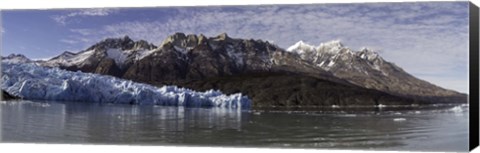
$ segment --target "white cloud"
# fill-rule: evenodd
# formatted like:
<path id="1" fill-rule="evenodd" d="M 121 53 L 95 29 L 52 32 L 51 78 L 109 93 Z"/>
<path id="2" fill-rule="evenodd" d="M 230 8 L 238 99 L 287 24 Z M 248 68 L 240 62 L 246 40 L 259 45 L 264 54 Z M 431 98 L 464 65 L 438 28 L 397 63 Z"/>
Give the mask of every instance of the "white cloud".
<path id="1" fill-rule="evenodd" d="M 66 43 L 69 44 L 73 44 L 71 45 L 75 44 L 78 44 L 79 42 L 80 41 L 69 39 L 61 39 L 60 42 Z"/>
<path id="2" fill-rule="evenodd" d="M 58 23 L 62 25 L 66 25 L 68 22 L 70 18 L 81 16 L 106 16 L 118 10 L 116 9 L 108 8 L 94 8 L 90 9 L 83 9 L 76 11 L 63 15 L 58 15 L 52 16 L 52 19 Z"/>
<path id="3" fill-rule="evenodd" d="M 458 67 L 467 67 L 468 49 L 468 18 L 467 14 L 468 6 L 466 2 L 458 2 L 456 3 L 384 3 L 308 5 L 245 7 L 235 7 L 235 9 L 217 7 L 211 8 L 178 8 L 176 14 L 163 21 L 125 21 L 103 26 L 99 29 L 76 29 L 71 31 L 81 35 L 81 38 L 88 37 L 90 41 L 96 41 L 108 37 L 120 37 L 127 35 L 135 39 L 144 39 L 153 43 L 158 44 L 169 35 L 178 32 L 198 34 L 202 33 L 208 36 L 213 36 L 226 31 L 231 37 L 260 39 L 274 41 L 281 47 L 286 48 L 299 40 L 302 40 L 316 44 L 335 39 L 341 39 L 345 45 L 350 46 L 353 50 L 364 46 L 380 50 L 383 57 L 403 68 L 408 72 L 421 77 L 428 75 L 430 80 L 435 80 L 434 76 L 443 76 L 453 73 L 458 73 Z"/>
<path id="4" fill-rule="evenodd" d="M 72 32 L 81 34 L 82 36 L 86 36 L 91 35 L 95 32 L 94 31 L 87 29 L 71 29 L 70 31 Z"/>

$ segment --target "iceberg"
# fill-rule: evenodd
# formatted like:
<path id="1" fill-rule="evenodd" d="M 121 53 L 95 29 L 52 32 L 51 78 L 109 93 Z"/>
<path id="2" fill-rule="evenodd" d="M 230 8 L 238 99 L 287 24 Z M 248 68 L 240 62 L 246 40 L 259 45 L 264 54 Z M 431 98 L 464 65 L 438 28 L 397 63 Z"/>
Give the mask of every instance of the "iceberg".
<path id="1" fill-rule="evenodd" d="M 110 103 L 131 104 L 146 104 L 172 106 L 197 107 L 215 107 L 238 108 L 249 108 L 251 101 L 248 97 L 239 93 L 226 95 L 217 90 L 210 90 L 203 92 L 194 91 L 190 89 L 182 88 L 175 86 L 164 86 L 160 88 L 150 85 L 98 74 L 84 73 L 79 71 L 75 72 L 68 71 L 57 68 L 50 68 L 38 66 L 30 63 L 12 63 L 2 62 L 2 77 L 1 88 L 13 95 L 29 100 L 75 101 L 82 102 Z"/>

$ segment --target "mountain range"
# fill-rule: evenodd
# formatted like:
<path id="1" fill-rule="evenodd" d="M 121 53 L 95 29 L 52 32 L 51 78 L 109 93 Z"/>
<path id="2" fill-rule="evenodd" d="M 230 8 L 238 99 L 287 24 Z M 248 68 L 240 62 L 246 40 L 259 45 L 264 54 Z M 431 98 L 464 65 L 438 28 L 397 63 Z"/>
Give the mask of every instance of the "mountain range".
<path id="1" fill-rule="evenodd" d="M 2 57 L 2 61 L 21 62 L 33 62 L 40 66 L 61 68 L 66 70 L 87 72 L 113 76 L 138 82 L 151 84 L 156 86 L 173 85 L 203 91 L 214 89 L 228 94 L 237 93 L 246 94 L 253 102 L 253 106 L 327 106 L 336 105 L 340 106 L 363 105 L 416 105 L 438 103 L 466 103 L 468 95 L 451 90 L 445 89 L 415 77 L 394 64 L 383 59 L 378 53 L 367 48 L 357 51 L 344 46 L 340 41 L 331 41 L 315 46 L 300 41 L 285 50 L 270 42 L 261 40 L 232 38 L 225 33 L 212 37 L 201 35 L 176 33 L 167 37 L 161 44 L 155 45 L 143 40 L 135 41 L 126 36 L 122 38 L 109 38 L 99 42 L 84 50 L 76 53 L 67 51 L 46 61 L 33 61 L 22 55 L 13 55 Z"/>

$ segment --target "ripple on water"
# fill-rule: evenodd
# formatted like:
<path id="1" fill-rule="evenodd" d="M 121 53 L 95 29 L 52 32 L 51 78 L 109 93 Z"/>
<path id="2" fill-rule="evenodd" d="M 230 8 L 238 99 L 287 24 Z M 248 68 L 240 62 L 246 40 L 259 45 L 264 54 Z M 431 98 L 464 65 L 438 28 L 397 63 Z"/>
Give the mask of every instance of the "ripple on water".
<path id="1" fill-rule="evenodd" d="M 3 120 L 2 122 L 5 138 L 10 141 L 59 142 L 94 143 L 157 144 L 190 145 L 208 145 L 276 147 L 334 148 L 338 149 L 353 148 L 358 149 L 413 150 L 428 151 L 429 147 L 440 151 L 453 148 L 460 152 L 466 143 L 461 140 L 468 138 L 468 118 L 454 114 L 465 114 L 465 106 L 441 109 L 419 110 L 388 110 L 384 109 L 380 111 L 324 111 L 318 110 L 310 111 L 298 110 L 278 111 L 250 110 L 242 112 L 225 110 L 217 111 L 210 109 L 183 109 L 172 107 L 135 107 L 127 105 L 108 105 L 57 103 L 49 103 L 47 108 L 45 104 L 17 103 L 7 103 L 1 107 Z M 437 144 L 449 144 L 448 146 Z"/>

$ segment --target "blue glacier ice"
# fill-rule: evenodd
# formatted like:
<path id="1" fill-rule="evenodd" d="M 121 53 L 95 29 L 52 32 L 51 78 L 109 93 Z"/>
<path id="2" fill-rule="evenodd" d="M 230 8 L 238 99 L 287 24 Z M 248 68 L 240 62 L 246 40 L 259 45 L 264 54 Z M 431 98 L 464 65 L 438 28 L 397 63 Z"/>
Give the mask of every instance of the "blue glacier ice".
<path id="1" fill-rule="evenodd" d="M 88 73 L 67 71 L 56 68 L 48 68 L 26 63 L 12 63 L 2 62 L 2 77 L 1 88 L 6 91 L 14 95 L 30 100 L 76 101 L 81 102 L 115 103 L 128 104 L 148 104 L 172 106 L 199 107 L 216 107 L 239 108 L 246 108 L 250 107 L 251 100 L 246 96 L 239 93 L 230 95 L 226 95 L 216 90 L 211 90 L 203 92 L 199 92 L 184 88 L 180 88 L 175 86 L 164 86 L 160 88 L 146 84 L 134 82 L 109 76 Z"/>

